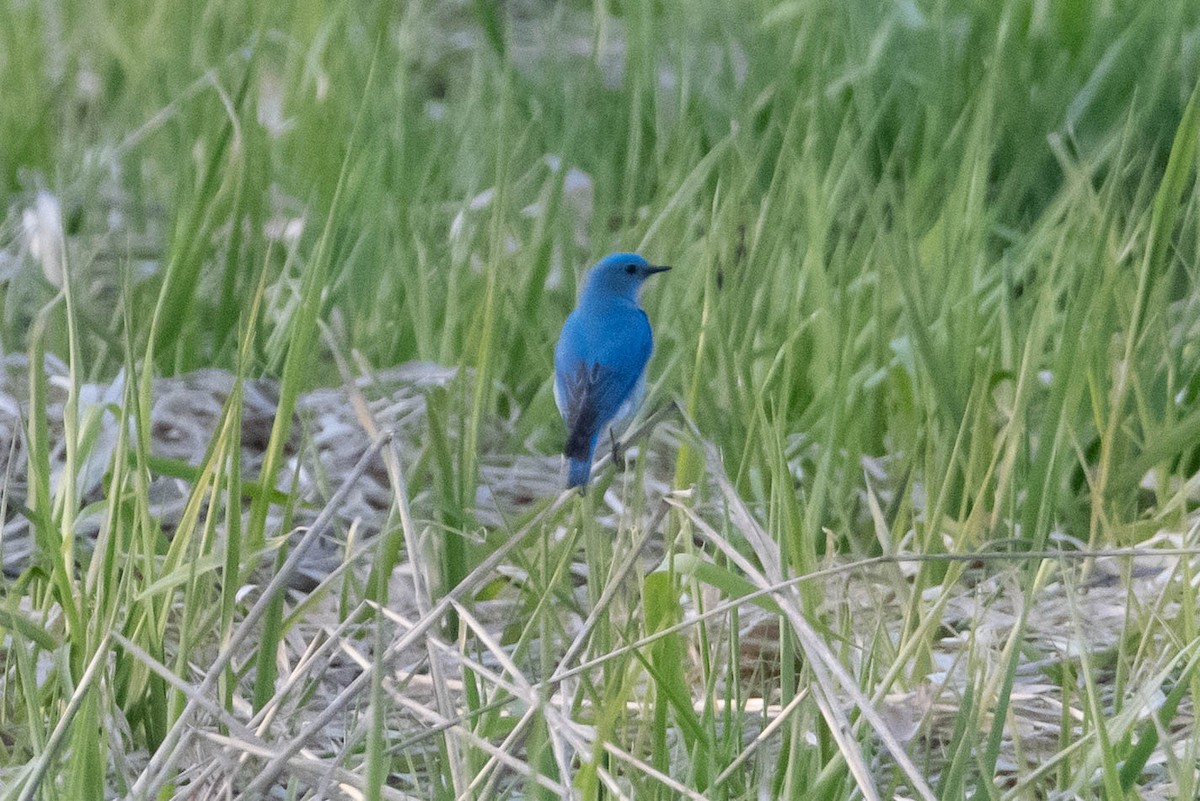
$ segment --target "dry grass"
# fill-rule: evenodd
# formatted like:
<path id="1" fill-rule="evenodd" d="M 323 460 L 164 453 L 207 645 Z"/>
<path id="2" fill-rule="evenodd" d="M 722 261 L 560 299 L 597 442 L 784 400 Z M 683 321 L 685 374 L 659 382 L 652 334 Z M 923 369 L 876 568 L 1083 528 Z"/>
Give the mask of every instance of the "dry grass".
<path id="1" fill-rule="evenodd" d="M 905 550 L 863 561 L 829 556 L 810 577 L 785 577 L 771 542 L 712 462 L 715 496 L 699 505 L 697 492 L 665 493 L 665 475 L 681 436 L 675 420 L 663 420 L 635 452 L 637 465 L 617 481 L 643 481 L 646 500 L 636 512 L 614 484 L 594 509 L 597 526 L 617 541 L 630 532 L 636 540 L 602 576 L 591 575 L 583 551 L 571 554 L 563 587 L 574 600 L 556 610 L 557 636 L 534 639 L 519 663 L 513 659 L 513 624 L 531 587 L 524 557 L 535 537 L 566 538 L 569 532 L 555 512 L 576 501 L 558 494 L 557 458 L 483 452 L 479 518 L 500 524 L 534 514 L 453 594 L 434 595 L 430 587 L 440 530 L 431 524 L 430 495 L 406 497 L 401 473 L 416 461 L 426 437 L 425 393 L 443 388 L 454 372 L 426 364 L 409 364 L 354 381 L 357 404 L 342 390 L 321 390 L 301 397 L 289 468 L 304 504 L 293 539 L 320 535 L 291 575 L 285 632 L 277 657 L 280 678 L 271 700 L 257 712 L 237 693 L 231 710 L 213 705 L 211 692 L 225 662 L 244 663 L 253 653 L 254 612 L 243 609 L 240 639 L 192 643 L 192 664 L 183 676 L 118 634 L 116 639 L 190 700 L 167 751 L 121 753 L 117 761 L 150 792 L 170 778 L 180 798 L 255 797 L 273 787 L 311 797 L 356 797 L 366 788 L 361 757 L 373 676 L 379 672 L 388 705 L 382 722 L 393 752 L 414 765 L 414 775 L 394 774 L 384 798 L 423 797 L 420 754 L 461 748 L 487 758 L 459 776 L 457 792 L 505 792 L 534 782 L 562 798 L 570 791 L 539 769 L 526 749 L 534 715 L 549 723 L 551 753 L 565 777 L 596 756 L 598 709 L 578 688 L 624 654 L 647 649 L 673 629 L 686 635 L 696 711 L 705 708 L 705 664 L 736 642 L 737 657 L 726 662 L 713 686 L 736 696 L 716 707 L 744 719 L 743 743 L 725 773 L 777 758 L 786 732 L 817 743 L 819 729 L 801 701 L 822 694 L 821 711 L 845 729 L 851 754 L 861 747 L 845 712 L 862 708 L 885 749 L 915 758 L 932 786 L 955 745 L 965 697 L 983 707 L 971 737 L 983 737 L 991 725 L 988 696 L 999 691 L 1009 649 L 1019 650 L 996 779 L 1011 792 L 1043 782 L 1089 738 L 1084 701 L 1062 677 L 1090 662 L 1106 706 L 1122 709 L 1126 727 L 1136 727 L 1153 715 L 1163 699 L 1163 680 L 1187 654 L 1172 647 L 1180 584 L 1193 570 L 1200 516 L 1189 531 L 1161 533 L 1137 547 L 1090 557 L 1070 542 L 1059 557 L 984 551 L 944 562 L 948 577 L 915 604 L 909 595 L 918 570 L 937 558 Z M 631 576 L 658 567 L 671 543 L 662 541 L 667 514 L 693 521 L 704 562 L 719 554 L 737 561 L 759 595 L 794 611 L 781 619 L 749 598 L 731 599 L 711 585 L 683 593 L 683 619 L 675 626 L 599 653 L 589 642 L 599 619 L 634 621 L 642 612 Z M 164 458 L 185 458 L 210 438 L 233 376 L 209 370 L 155 383 L 154 452 Z M 637 756 L 639 718 L 646 713 L 649 686 L 640 680 L 619 714 L 632 741 L 603 743 L 608 761 L 597 773 L 615 794 L 630 791 L 621 774 L 641 771 L 686 797 L 693 794 Z M 391 573 L 387 609 L 348 599 L 366 585 L 382 528 L 404 527 L 409 557 Z M 13 573 L 29 561 L 28 524 L 19 513 L 22 459 L 19 442 L 12 448 L 9 516 L 3 539 L 6 569 Z M 266 440 L 253 434 L 271 416 L 273 387 L 256 381 L 243 418 L 242 459 L 251 476 Z M 800 642 L 796 669 L 812 668 L 807 691 L 786 702 L 779 695 L 782 619 Z M 154 489 L 166 531 L 189 495 L 184 478 L 159 478 Z M 1181 759 L 1193 724 L 1191 703 L 1183 704 L 1164 735 Z M 1170 796 L 1165 751 L 1148 763 L 1143 797 Z M 1132 636 L 1143 656 L 1133 674 L 1119 676 L 1109 665 Z M 356 417 L 356 409 L 393 434 L 380 452 Z M 708 522 L 716 502 L 741 528 L 719 534 Z M 480 735 L 475 722 L 486 713 L 510 731 L 506 737 Z M 21 360 L 11 360 L 5 396 L 18 405 Z M 808 616 L 795 589 L 800 581 L 814 590 L 821 604 Z M 448 609 L 456 611 L 462 627 L 456 642 L 442 637 Z M 757 561 L 745 563 L 730 538 L 752 543 Z M 152 757 L 181 769 L 176 775 L 148 769 Z M 863 758 L 860 768 L 883 780 L 879 764 Z M 1031 564 L 1039 564 L 1032 594 L 1024 592 Z M 464 678 L 486 705 L 466 702 Z M 1020 617 L 1028 620 L 1018 643 L 1010 639 Z M 905 619 L 911 608 L 921 608 L 922 620 Z M 600 598 L 589 610 L 589 582 Z M 111 387 L 88 388 L 103 398 Z"/>

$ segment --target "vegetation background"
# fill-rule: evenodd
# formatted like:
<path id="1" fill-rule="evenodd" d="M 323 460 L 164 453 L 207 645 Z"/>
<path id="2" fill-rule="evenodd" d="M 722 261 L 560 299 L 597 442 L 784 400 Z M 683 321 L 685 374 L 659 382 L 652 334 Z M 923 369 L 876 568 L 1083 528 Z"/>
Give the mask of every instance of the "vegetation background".
<path id="1" fill-rule="evenodd" d="M 1200 200 L 1195 179 L 1200 130 L 1200 6 L 1189 0 L 884 0 L 333 2 L 0 0 L 0 272 L 5 574 L 0 592 L 0 793 L 10 798 L 213 797 L 438 797 L 1188 798 L 1197 796 L 1195 539 L 1200 499 Z M 645 293 L 656 336 L 647 427 L 631 463 L 583 499 L 557 495 L 561 432 L 550 390 L 552 345 L 587 265 L 617 248 L 677 267 Z M 299 586 L 318 536 L 336 556 Z M 164 451 L 190 426 L 204 432 L 190 450 Z M 181 497 L 167 522 L 157 492 L 169 484 Z M 366 480 L 375 480 L 374 520 L 359 508 Z"/>

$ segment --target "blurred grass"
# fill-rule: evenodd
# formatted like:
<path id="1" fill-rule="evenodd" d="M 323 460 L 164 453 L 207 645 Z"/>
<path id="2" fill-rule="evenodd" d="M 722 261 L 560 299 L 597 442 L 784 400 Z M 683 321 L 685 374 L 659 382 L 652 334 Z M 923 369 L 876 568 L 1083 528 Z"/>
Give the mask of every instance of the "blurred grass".
<path id="1" fill-rule="evenodd" d="M 430 396 L 430 444 L 407 476 L 413 493 L 433 492 L 429 518 L 444 534 L 431 569 L 442 592 L 459 584 L 483 558 L 472 532 L 486 419 L 512 421 L 511 453 L 561 445 L 550 391 L 551 347 L 585 267 L 606 251 L 636 247 L 677 269 L 644 299 L 656 331 L 652 397 L 677 398 L 705 440 L 717 444 L 734 487 L 778 546 L 786 574 L 812 573 L 829 553 L 962 552 L 1000 542 L 1040 551 L 1063 532 L 1092 547 L 1135 544 L 1162 528 L 1184 528 L 1196 504 L 1179 486 L 1196 472 L 1200 352 L 1190 334 L 1197 305 L 1196 83 L 1200 75 L 1200 7 L 1188 1 L 838 2 L 481 2 L 208 4 L 0 2 L 0 188 L 10 215 L 0 224 L 0 249 L 17 254 L 0 285 L 3 352 L 57 353 L 71 364 L 64 478 L 51 480 L 44 377 L 30 381 L 28 506 L 40 553 L 36 567 L 5 590 L 7 723 L 23 733 L 3 746 L 0 764 L 18 766 L 45 754 L 52 720 L 114 629 L 181 675 L 210 624 L 231 635 L 237 588 L 281 533 L 265 529 L 271 493 L 257 492 L 247 527 L 220 505 L 257 481 L 237 469 L 239 394 L 195 477 L 187 514 L 168 542 L 147 509 L 149 378 L 213 365 L 284 380 L 265 471 L 278 478 L 297 393 L 339 380 L 315 333 L 331 322 L 344 348 L 372 366 L 421 359 L 464 367 L 453 385 Z M 575 708 L 625 704 L 644 680 L 658 689 L 635 736 L 651 766 L 697 787 L 713 781 L 742 748 L 713 707 L 691 712 L 676 639 L 666 638 L 576 691 Z M 86 459 L 91 435 L 76 406 L 80 386 L 125 369 L 131 380 L 121 404 L 122 444 L 107 476 L 108 541 L 89 554 L 75 551 L 73 471 Z M 785 759 L 714 787 L 732 798 L 818 786 L 832 798 L 847 796 L 854 781 L 815 703 L 807 700 L 786 732 Z M 993 783 L 1024 617 L 1005 659 L 959 710 L 958 730 L 990 733 L 947 754 L 938 797 L 1001 796 Z M 929 670 L 939 608 L 924 601 L 960 578 L 957 568 L 926 562 L 896 596 L 906 623 L 895 644 L 880 636 L 862 679 L 868 696 Z M 114 648 L 114 684 L 77 711 L 86 728 L 119 709 L 132 747 L 156 748 L 185 699 L 127 651 Z M 1057 771 L 1055 788 L 1128 793 L 1156 734 L 1106 736 L 1106 701 L 1086 660 L 1076 667 L 1096 750 Z M 561 636 L 553 607 L 568 604 L 569 552 L 542 543 L 530 561 L 529 616 L 514 639 L 518 657 L 549 659 L 531 643 Z M 645 576 L 644 634 L 671 626 L 680 589 L 714 585 L 731 597 L 747 592 L 724 567 Z M 280 595 L 253 664 L 228 668 L 220 703 L 232 713 L 239 681 L 256 681 L 255 711 L 272 701 L 284 624 Z M 42 191 L 62 204 L 64 283 L 23 215 Z M 101 745 L 79 736 L 65 765 L 71 788 L 120 787 Z M 624 722 L 603 711 L 580 792 L 598 795 Z M 574 511 L 559 519 L 587 547 L 593 604 L 605 586 L 603 532 Z M 710 501 L 699 443 L 684 443 L 674 480 Z M 451 750 L 398 757 L 465 792 Z M 780 692 L 785 704 L 810 675 L 785 628 Z M 633 623 L 600 621 L 592 645 L 611 652 L 637 637 Z M 528 736 L 555 782 L 555 727 L 543 717 Z M 468 688 L 481 737 L 508 736 L 478 690 Z M 375 779 L 388 769 L 381 719 L 375 718 L 366 750 Z M 67 647 L 53 687 L 35 680 L 36 654 Z M 62 614 L 62 626 L 42 633 L 13 599 L 27 594 L 38 615 Z M 711 647 L 703 687 L 739 652 Z M 649 502 L 620 477 L 610 486 L 637 509 Z M 688 522 L 669 516 L 668 542 L 688 542 Z M 638 787 L 666 797 L 666 784 L 631 769 Z M 1036 561 L 1021 578 L 1027 600 L 1039 587 Z M 217 545 L 217 520 L 227 520 L 238 541 Z M 815 617 L 817 587 L 803 586 L 804 612 Z M 1191 622 L 1179 634 L 1182 655 L 1196 636 Z M 748 549 L 730 520 L 720 534 Z"/>

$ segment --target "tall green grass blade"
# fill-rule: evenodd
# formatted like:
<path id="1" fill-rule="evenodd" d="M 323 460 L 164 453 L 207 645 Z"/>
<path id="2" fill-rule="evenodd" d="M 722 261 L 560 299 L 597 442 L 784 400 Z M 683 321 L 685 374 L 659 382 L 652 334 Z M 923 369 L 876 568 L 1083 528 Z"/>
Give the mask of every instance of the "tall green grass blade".
<path id="1" fill-rule="evenodd" d="M 225 120 L 205 164 L 189 209 L 177 222 L 170 256 L 163 271 L 163 277 L 151 329 L 154 336 L 152 351 L 164 359 L 176 360 L 177 336 L 187 328 L 179 323 L 191 317 L 191 310 L 196 301 L 205 264 L 210 254 L 209 237 L 220 222 L 218 202 L 223 198 L 221 188 L 229 174 L 240 169 L 240 153 L 230 154 L 231 150 L 241 150 L 239 116 L 247 99 L 252 79 L 255 73 L 253 56 L 245 68 L 230 113 L 232 117 Z M 242 221 L 234 217 L 232 221 L 236 228 Z"/>
<path id="2" fill-rule="evenodd" d="M 674 635 L 656 641 L 643 661 L 655 682 L 656 692 L 656 715 L 662 716 L 669 709 L 679 723 L 693 762 L 694 773 L 692 779 L 697 790 L 703 791 L 709 783 L 708 768 L 713 746 L 692 705 L 688 682 L 684 672 L 685 661 L 682 640 Z M 674 575 L 663 571 L 648 575 L 643 584 L 643 608 L 646 614 L 646 632 L 652 633 L 678 622 L 682 613 L 678 603 Z M 659 721 L 665 731 L 665 720 L 660 717 Z M 659 763 L 669 769 L 669 764 Z"/>

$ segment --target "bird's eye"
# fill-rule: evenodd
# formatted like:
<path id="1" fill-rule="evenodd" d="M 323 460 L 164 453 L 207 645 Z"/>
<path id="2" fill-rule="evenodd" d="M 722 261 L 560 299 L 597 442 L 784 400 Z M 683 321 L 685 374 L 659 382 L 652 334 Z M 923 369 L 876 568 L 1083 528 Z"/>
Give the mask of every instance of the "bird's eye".
<path id="1" fill-rule="evenodd" d="M 632 275 L 636 273 L 636 266 L 631 264 L 626 267 L 625 270 L 626 273 Z"/>

